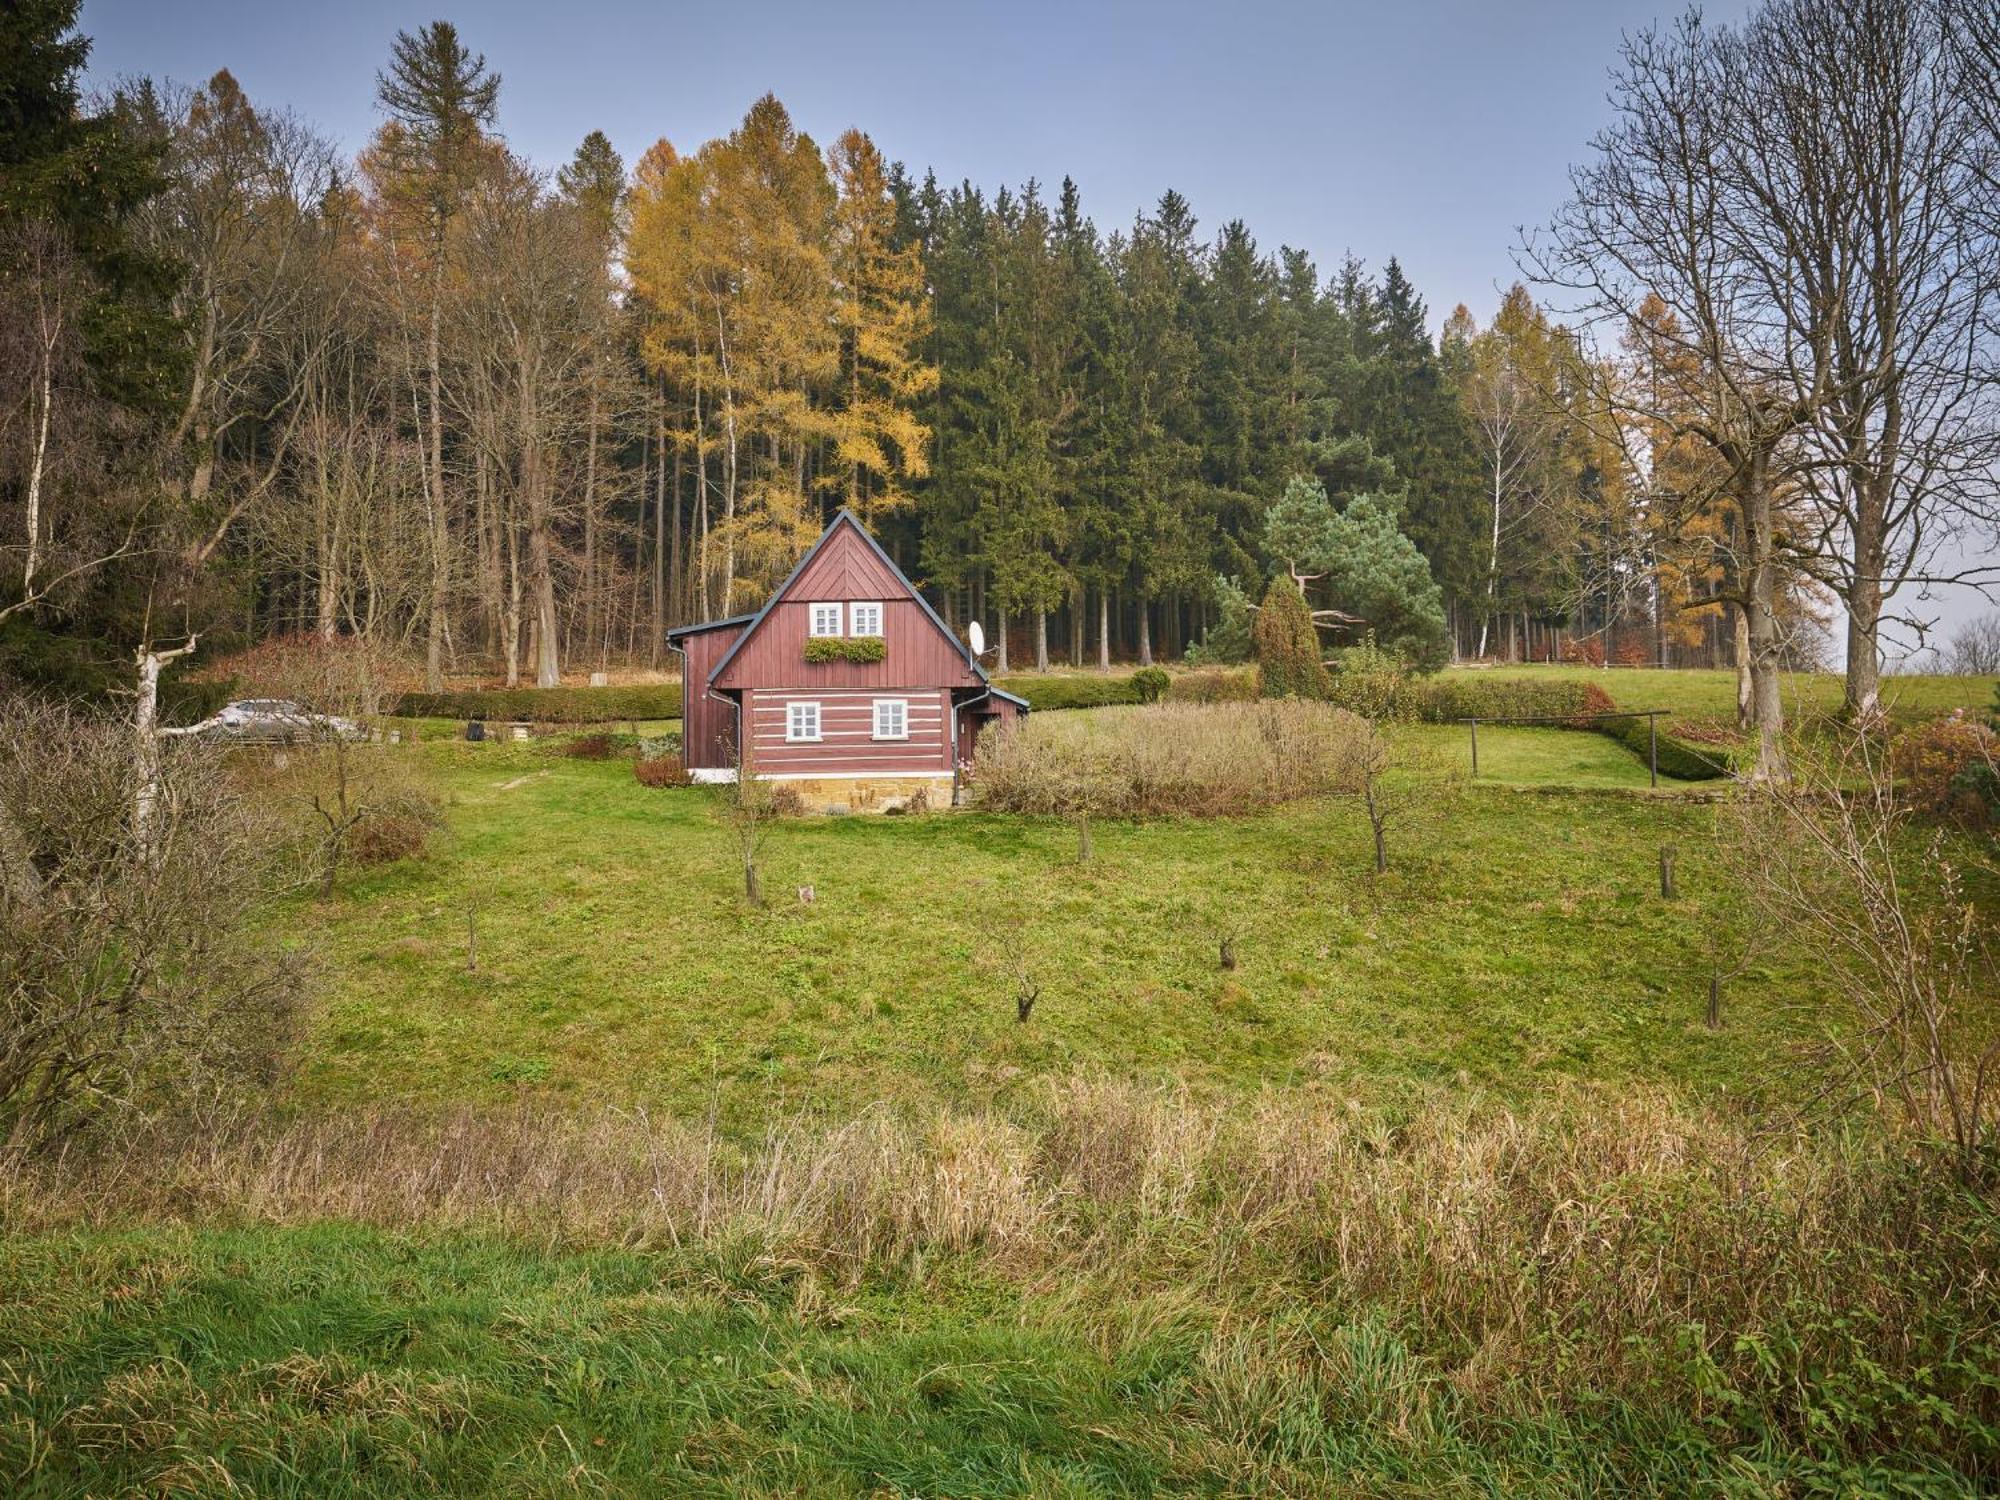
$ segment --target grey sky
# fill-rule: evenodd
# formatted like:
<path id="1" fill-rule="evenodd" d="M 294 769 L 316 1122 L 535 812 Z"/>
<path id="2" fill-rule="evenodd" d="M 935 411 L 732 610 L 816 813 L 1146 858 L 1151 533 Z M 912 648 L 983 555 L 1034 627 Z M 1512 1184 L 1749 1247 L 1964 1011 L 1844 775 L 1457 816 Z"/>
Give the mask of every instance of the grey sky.
<path id="1" fill-rule="evenodd" d="M 1460 301 L 1484 322 L 1512 278 L 1517 226 L 1543 221 L 1564 196 L 1567 170 L 1606 118 L 1605 77 L 1622 33 L 1677 14 L 1677 0 L 1405 0 L 1399 4 L 1017 2 L 982 6 L 784 1 L 686 6 L 653 0 L 296 4 L 257 0 L 85 0 L 81 25 L 94 38 L 93 81 L 143 74 L 195 83 L 225 65 L 259 104 L 282 102 L 352 150 L 376 127 L 372 85 L 396 32 L 445 16 L 502 76 L 501 129 L 518 152 L 553 169 L 591 128 L 604 129 L 629 162 L 662 135 L 685 149 L 731 130 L 757 95 L 773 91 L 822 145 L 857 124 L 893 159 L 986 187 L 1074 176 L 1100 229 L 1119 228 L 1171 186 L 1188 197 L 1205 233 L 1240 217 L 1264 247 L 1303 246 L 1327 270 L 1350 251 L 1375 268 L 1394 254 L 1431 305 L 1433 327 Z M 1740 16 L 1746 0 L 1709 0 L 1711 18 Z M 1984 607 L 1969 597 L 1950 604 L 1955 619 Z"/>

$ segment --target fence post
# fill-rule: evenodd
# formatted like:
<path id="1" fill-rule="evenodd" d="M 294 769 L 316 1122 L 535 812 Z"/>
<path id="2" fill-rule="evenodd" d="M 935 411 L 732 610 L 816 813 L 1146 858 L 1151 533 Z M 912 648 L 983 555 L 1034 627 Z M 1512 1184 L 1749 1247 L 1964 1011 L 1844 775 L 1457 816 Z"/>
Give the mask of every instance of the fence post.
<path id="1" fill-rule="evenodd" d="M 1469 719 L 1471 746 L 1471 778 L 1475 780 L 1479 772 L 1477 731 L 1478 723 L 1477 719 Z"/>

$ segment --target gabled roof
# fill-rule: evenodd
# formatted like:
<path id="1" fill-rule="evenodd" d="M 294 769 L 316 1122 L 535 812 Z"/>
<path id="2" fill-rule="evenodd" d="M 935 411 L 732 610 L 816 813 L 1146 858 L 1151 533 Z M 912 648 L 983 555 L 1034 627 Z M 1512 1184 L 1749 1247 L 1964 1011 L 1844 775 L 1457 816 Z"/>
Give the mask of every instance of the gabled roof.
<path id="1" fill-rule="evenodd" d="M 967 665 L 982 683 L 990 684 L 990 680 L 969 649 L 965 646 L 850 509 L 843 507 L 782 583 L 770 596 L 710 672 L 708 682 L 714 683 L 783 597 L 843 524 L 850 525 L 891 575 L 917 603 L 934 626 L 964 657 Z"/>

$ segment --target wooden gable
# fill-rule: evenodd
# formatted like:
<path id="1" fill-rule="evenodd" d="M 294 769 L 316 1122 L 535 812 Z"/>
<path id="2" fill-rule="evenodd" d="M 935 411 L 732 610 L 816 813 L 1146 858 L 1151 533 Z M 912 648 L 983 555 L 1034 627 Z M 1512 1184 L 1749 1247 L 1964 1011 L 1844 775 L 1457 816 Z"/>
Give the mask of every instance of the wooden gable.
<path id="1" fill-rule="evenodd" d="M 843 510 L 714 668 L 709 686 L 722 691 L 762 688 L 952 688 L 984 686 L 986 679 L 966 650 L 851 513 Z M 879 663 L 806 663 L 803 658 L 812 602 L 880 602 L 885 655 Z"/>

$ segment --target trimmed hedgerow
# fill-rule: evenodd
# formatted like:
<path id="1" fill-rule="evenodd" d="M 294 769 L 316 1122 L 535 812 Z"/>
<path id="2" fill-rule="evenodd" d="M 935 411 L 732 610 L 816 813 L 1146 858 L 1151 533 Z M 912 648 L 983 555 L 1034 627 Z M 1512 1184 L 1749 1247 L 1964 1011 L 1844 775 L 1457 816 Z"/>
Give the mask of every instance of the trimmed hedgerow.
<path id="1" fill-rule="evenodd" d="M 1141 702 L 1147 704 L 1159 702 L 1166 695 L 1171 683 L 1171 677 L 1162 667 L 1148 665 L 1132 673 L 1131 683 Z"/>
<path id="2" fill-rule="evenodd" d="M 510 720 L 544 723 L 593 724 L 630 720 L 679 718 L 682 711 L 682 691 L 679 683 L 595 688 L 526 688 L 402 694 L 386 705 L 386 712 L 399 717 Z"/>
<path id="3" fill-rule="evenodd" d="M 809 664 L 820 664 L 840 661 L 861 664 L 881 663 L 885 656 L 885 641 L 880 637 L 851 637 L 817 636 L 808 638 L 804 647 L 804 660 Z"/>
<path id="4" fill-rule="evenodd" d="M 1675 735 L 1669 720 L 1661 719 L 1657 733 L 1657 763 L 1660 774 L 1676 780 L 1695 781 L 1720 779 L 1732 773 L 1732 759 L 1729 749 L 1723 745 L 1698 743 Z M 1595 727 L 1602 733 L 1623 743 L 1644 762 L 1652 751 L 1647 720 L 1644 716 L 1628 716 L 1600 721 Z"/>
<path id="5" fill-rule="evenodd" d="M 996 687 L 1027 700 L 1033 710 L 1039 711 L 1135 704 L 1140 701 L 1138 691 L 1131 678 L 1081 675 L 1010 675 L 992 679 Z"/>

